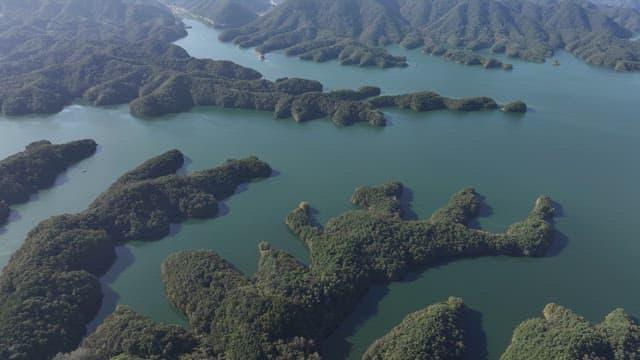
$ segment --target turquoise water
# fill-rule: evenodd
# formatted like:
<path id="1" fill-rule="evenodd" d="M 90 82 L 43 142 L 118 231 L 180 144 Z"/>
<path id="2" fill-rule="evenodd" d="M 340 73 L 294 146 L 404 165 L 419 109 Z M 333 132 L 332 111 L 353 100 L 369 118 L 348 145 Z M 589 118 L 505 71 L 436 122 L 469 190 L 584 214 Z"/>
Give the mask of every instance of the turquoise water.
<path id="1" fill-rule="evenodd" d="M 341 66 L 335 62 L 316 64 L 269 53 L 263 62 L 251 51 L 218 42 L 216 31 L 190 20 L 189 36 L 177 42 L 194 56 L 228 59 L 257 69 L 270 79 L 297 76 L 321 80 L 327 89 L 352 88 L 367 84 L 380 86 L 386 94 L 430 89 L 448 96 L 488 95 L 501 102 L 522 98 L 533 110 L 522 117 L 495 112 L 467 113 L 438 112 L 421 114 L 399 111 L 389 111 L 390 127 L 379 129 L 361 125 L 340 129 L 324 119 L 298 125 L 290 120 L 275 120 L 269 113 L 201 107 L 191 112 L 145 121 L 131 117 L 126 106 L 99 108 L 76 104 L 55 115 L 0 119 L 0 157 L 16 152 L 30 141 L 44 138 L 59 142 L 91 136 L 101 145 L 98 153 L 63 174 L 54 188 L 40 192 L 34 201 L 14 207 L 13 221 L 0 230 L 0 265 L 4 265 L 32 226 L 51 215 L 82 210 L 117 177 L 145 159 L 175 147 L 189 156 L 188 171 L 212 167 L 228 158 L 256 155 L 272 164 L 277 176 L 250 184 L 224 203 L 222 216 L 208 221 L 190 221 L 174 228 L 172 235 L 152 243 L 133 243 L 119 249 L 117 265 L 103 278 L 107 300 L 102 314 L 110 312 L 117 302 L 129 305 L 139 312 L 160 321 L 184 324 L 186 320 L 166 302 L 159 269 L 163 258 L 177 250 L 212 248 L 248 274 L 257 269 L 257 243 L 265 240 L 307 261 L 306 249 L 285 227 L 284 216 L 303 199 L 317 208 L 322 222 L 351 208 L 348 200 L 354 187 L 399 179 L 412 190 L 412 210 L 423 218 L 445 203 L 452 193 L 466 186 L 476 187 L 493 209 L 493 215 L 479 221 L 485 229 L 497 231 L 526 216 L 538 194 L 549 194 L 563 206 L 563 216 L 556 221 L 565 244 L 551 256 L 539 259 L 487 258 L 458 261 L 412 276 L 407 281 L 374 288 L 350 317 L 325 344 L 327 359 L 359 358 L 366 347 L 409 313 L 452 295 L 463 297 L 470 308 L 480 313 L 490 359 L 496 359 L 508 344 L 513 328 L 522 320 L 540 314 L 544 304 L 553 301 L 570 307 L 596 322 L 615 307 L 624 306 L 632 315 L 640 316 L 639 234 L 635 212 L 640 201 L 638 155 L 640 151 L 640 122 L 636 115 L 640 77 L 588 66 L 563 53 L 556 54 L 561 67 L 514 61 L 514 72 L 467 67 L 394 47 L 393 53 L 407 55 L 411 66 L 404 69 L 365 69 Z"/>

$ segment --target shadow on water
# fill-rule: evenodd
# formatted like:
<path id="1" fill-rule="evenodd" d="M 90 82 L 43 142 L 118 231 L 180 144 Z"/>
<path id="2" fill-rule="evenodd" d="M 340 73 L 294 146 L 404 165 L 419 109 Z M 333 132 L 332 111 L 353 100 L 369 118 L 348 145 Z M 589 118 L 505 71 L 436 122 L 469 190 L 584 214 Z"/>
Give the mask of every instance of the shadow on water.
<path id="1" fill-rule="evenodd" d="M 100 278 L 101 288 L 103 295 L 102 305 L 96 316 L 87 326 L 87 334 L 91 333 L 101 324 L 105 317 L 106 317 L 114 311 L 118 303 L 119 295 L 109 286 L 114 283 L 118 278 L 135 260 L 133 253 L 125 246 L 117 246 L 115 250 L 116 256 L 116 260 L 107 273 Z"/>
<path id="2" fill-rule="evenodd" d="M 477 197 L 480 203 L 479 209 L 475 218 L 469 222 L 468 227 L 476 229 L 481 229 L 480 221 L 477 219 L 489 217 L 493 214 L 493 208 L 487 204 L 485 195 L 477 194 Z"/>
<path id="3" fill-rule="evenodd" d="M 59 174 L 56 178 L 52 187 L 55 187 L 60 186 L 69 182 L 68 173 L 67 171 L 62 172 L 64 173 Z"/>
<path id="4" fill-rule="evenodd" d="M 193 162 L 191 158 L 185 155 L 183 155 L 184 160 L 183 164 L 176 172 L 176 174 L 181 175 L 185 175 L 189 172 L 187 170 L 189 166 Z"/>
<path id="5" fill-rule="evenodd" d="M 121 245 L 116 247 L 115 251 L 116 255 L 115 261 L 106 273 L 100 278 L 101 288 L 103 295 L 103 303 L 95 318 L 87 325 L 87 334 L 92 333 L 102 322 L 105 318 L 113 312 L 118 304 L 120 296 L 110 287 L 126 269 L 134 263 L 135 257 L 129 248 Z M 183 223 L 175 224 L 170 224 L 168 233 L 159 240 L 169 238 L 178 234 L 183 228 Z M 221 200 L 218 204 L 218 213 L 212 218 L 215 219 L 224 216 L 229 213 L 229 207 Z M 238 186 L 233 194 L 237 194 L 246 191 L 248 187 L 248 183 L 243 183 Z"/>
<path id="6" fill-rule="evenodd" d="M 226 200 L 230 198 L 231 196 L 223 198 L 219 201 L 218 202 L 218 211 L 215 217 L 216 218 L 220 217 L 225 216 L 231 211 L 226 203 Z M 250 183 L 243 183 L 239 185 L 238 185 L 235 190 L 233 194 L 234 195 L 236 195 L 244 192 L 248 190 L 249 184 Z M 273 171 L 270 177 L 276 176 L 280 174 L 275 171 Z M 277 175 L 272 174 L 275 172 Z"/>
<path id="7" fill-rule="evenodd" d="M 479 312 L 465 307 L 464 314 L 465 345 L 466 347 L 464 357 L 465 360 L 488 360 L 488 348 L 486 335 L 482 328 L 482 314 Z"/>
<path id="8" fill-rule="evenodd" d="M 551 257 L 557 256 L 568 246 L 569 240 L 567 236 L 561 232 L 557 230 L 555 230 L 552 244 L 546 255 L 546 256 Z M 566 217 L 566 213 L 562 205 L 556 201 L 552 201 L 552 205 L 555 210 L 554 218 L 557 219 Z"/>
<path id="9" fill-rule="evenodd" d="M 325 343 L 331 346 L 323 345 L 322 353 L 324 357 L 330 359 L 343 359 L 348 357 L 354 345 L 347 339 L 356 333 L 361 325 L 377 314 L 380 301 L 390 292 L 388 286 L 382 285 L 374 285 L 368 293 L 357 304 L 354 311 L 338 328 Z M 488 344 L 486 335 L 482 328 L 483 316 L 480 312 L 466 308 L 464 315 L 464 325 L 466 336 L 466 348 L 464 356 L 464 360 L 488 360 Z M 402 278 L 401 282 L 413 282 L 423 277 L 426 271 L 439 268 L 459 259 L 451 258 L 442 258 L 435 262 L 413 268 Z M 562 233 L 554 230 L 554 237 L 552 245 L 546 256 L 557 256 L 568 245 L 568 238 Z M 408 220 L 418 218 L 410 208 L 413 197 L 413 192 L 405 187 L 401 198 L 403 217 Z M 493 213 L 493 209 L 486 203 L 483 195 L 477 194 L 481 204 L 476 218 L 490 217 Z M 552 206 L 556 209 L 555 218 L 565 217 L 564 209 L 559 203 L 553 202 Z M 479 228 L 478 220 L 474 220 L 469 225 L 470 227 Z"/>
<path id="10" fill-rule="evenodd" d="M 404 186 L 403 189 L 400 200 L 401 205 L 402 217 L 405 220 L 418 220 L 418 215 L 413 211 L 412 207 L 412 203 L 414 198 L 414 194 L 412 190 L 408 187 Z"/>
<path id="11" fill-rule="evenodd" d="M 331 338 L 338 339 L 338 341 L 333 341 L 325 342 L 325 344 L 330 343 L 332 347 L 322 347 L 322 356 L 327 359 L 346 359 L 351 351 L 353 344 L 348 341 L 348 337 L 356 333 L 360 326 L 378 313 L 378 306 L 380 302 L 389 292 L 388 286 L 384 285 L 374 285 L 368 292 L 359 302 L 356 307 L 354 312 L 345 320 L 331 336 Z"/>
<path id="12" fill-rule="evenodd" d="M 552 203 L 552 206 L 555 210 L 555 215 L 554 213 L 555 218 L 562 218 L 566 217 L 566 214 L 564 209 L 562 205 L 558 202 L 552 200 L 551 205 Z"/>
<path id="13" fill-rule="evenodd" d="M 554 231 L 554 236 L 553 241 L 549 249 L 546 254 L 547 257 L 554 257 L 559 255 L 568 245 L 569 241 L 568 237 L 559 231 Z"/>
<path id="14" fill-rule="evenodd" d="M 7 228 L 11 223 L 19 221 L 22 217 L 19 212 L 13 209 L 10 209 L 9 216 L 7 219 L 6 223 L 0 227 L 0 235 L 1 235 L 7 232 Z"/>
<path id="15" fill-rule="evenodd" d="M 170 228 L 167 237 L 172 237 L 176 235 L 182 230 L 184 224 L 178 223 L 174 224 L 170 224 Z"/>

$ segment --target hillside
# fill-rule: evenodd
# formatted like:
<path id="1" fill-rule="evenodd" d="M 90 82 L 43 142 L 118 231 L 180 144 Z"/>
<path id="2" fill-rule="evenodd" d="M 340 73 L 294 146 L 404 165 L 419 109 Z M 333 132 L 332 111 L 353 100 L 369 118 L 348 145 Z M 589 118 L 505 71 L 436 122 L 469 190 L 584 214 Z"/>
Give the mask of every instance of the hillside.
<path id="1" fill-rule="evenodd" d="M 275 81 L 264 80 L 259 72 L 228 61 L 192 58 L 185 50 L 170 43 L 185 34 L 184 25 L 175 19 L 169 9 L 154 0 L 115 0 L 108 2 L 97 0 L 41 0 L 26 2 L 6 2 L 2 4 L 3 16 L 0 20 L 0 43 L 4 51 L 0 58 L 0 107 L 3 114 L 13 116 L 34 113 L 55 113 L 79 97 L 94 105 L 129 104 L 131 114 L 140 117 L 153 117 L 190 110 L 195 106 L 214 106 L 270 111 L 277 118 L 292 118 L 298 122 L 328 117 L 338 125 L 367 122 L 375 126 L 385 126 L 384 113 L 366 99 L 379 95 L 380 89 L 374 87 L 326 92 L 318 81 L 284 77 Z M 340 44 L 342 52 L 349 52 L 344 61 L 385 67 L 404 62 L 383 52 L 372 52 L 364 46 L 350 40 Z M 467 111 L 498 107 L 492 99 L 492 107 L 476 106 L 477 99 L 442 99 L 440 108 Z M 332 56 L 321 52 L 313 55 L 314 59 Z M 3 205 L 0 216 L 7 212 Z"/>
<path id="2" fill-rule="evenodd" d="M 27 145 L 24 151 L 12 155 L 0 161 L 0 225 L 4 224 L 8 217 L 9 213 L 8 205 L 12 205 L 29 201 L 31 195 L 35 194 L 39 190 L 53 186 L 57 176 L 63 172 L 70 166 L 94 154 L 97 149 L 97 144 L 92 139 L 86 139 L 55 145 L 46 140 L 37 141 Z"/>
<path id="3" fill-rule="evenodd" d="M 397 42 L 410 49 L 416 47 L 473 50 L 489 49 L 493 52 L 531 61 L 542 62 L 559 49 L 564 49 L 591 64 L 609 67 L 620 71 L 640 70 L 640 45 L 628 39 L 640 28 L 640 13 L 636 10 L 622 7 L 598 6 L 587 2 L 570 0 L 558 2 L 538 1 L 457 0 L 453 1 L 435 0 L 289 0 L 246 25 L 228 30 L 219 37 L 224 41 L 233 41 L 243 47 L 255 47 L 260 53 L 283 49 L 290 55 L 299 55 L 313 51 L 328 52 L 326 48 L 349 39 L 373 51 L 385 51 L 375 47 Z M 330 57 L 342 60 L 341 51 L 332 52 Z M 301 46 L 306 51 L 297 51 Z"/>
<path id="4" fill-rule="evenodd" d="M 571 310 L 554 303 L 545 306 L 543 313 L 544 317 L 531 319 L 523 322 L 514 331 L 511 343 L 502 356 L 501 360 L 529 359 L 534 360 L 559 359 L 597 359 L 618 360 L 637 359 L 640 355 L 640 327 L 635 319 L 631 317 L 621 308 L 616 309 L 606 316 L 603 322 L 594 325 Z"/>
<path id="5" fill-rule="evenodd" d="M 267 11 L 272 7 L 271 3 L 267 0 L 245 0 L 241 1 L 233 0 L 164 0 L 163 3 L 170 7 L 175 12 L 182 15 L 202 17 L 209 20 L 210 24 L 216 27 L 231 27 L 244 25 L 255 19 L 258 15 Z"/>
<path id="6" fill-rule="evenodd" d="M 465 189 L 453 195 L 449 202 L 427 219 L 409 220 L 403 218 L 400 198 L 405 188 L 400 182 L 361 187 L 354 191 L 351 202 L 358 207 L 331 219 L 323 226 L 318 224 L 309 205 L 303 202 L 286 217 L 286 224 L 308 247 L 312 264 L 304 264 L 291 255 L 264 242 L 258 244 L 259 261 L 255 275 L 244 274 L 221 256 L 209 250 L 189 250 L 170 255 L 160 267 L 169 301 L 189 318 L 191 334 L 179 328 L 158 324 L 120 306 L 75 352 L 95 355 L 97 359 L 233 359 L 251 360 L 274 359 L 320 359 L 319 343 L 356 308 L 360 298 L 374 285 L 400 280 L 411 271 L 422 270 L 441 264 L 442 259 L 453 261 L 464 258 L 495 255 L 543 257 L 552 242 L 554 209 L 549 197 L 540 197 L 526 220 L 513 224 L 505 233 L 491 233 L 467 226 L 478 215 L 483 199 L 472 189 Z M 370 353 L 372 358 L 391 352 L 397 353 L 399 359 L 458 359 L 464 350 L 463 302 L 452 297 L 448 302 L 435 305 L 410 316 L 386 337 L 375 343 Z M 120 181 L 93 205 L 105 210 L 119 197 L 117 189 L 127 185 Z M 164 183 L 174 183 L 165 177 L 155 180 Z M 431 343 L 422 346 L 414 342 L 423 340 Z M 155 167 L 163 161 L 154 160 L 149 163 Z M 22 263 L 16 258 L 12 270 Z M 130 174 L 120 179 L 131 179 Z M 70 353 L 65 359 L 74 359 Z"/>
<path id="7" fill-rule="evenodd" d="M 175 149 L 149 160 L 123 176 L 81 213 L 60 215 L 43 221 L 30 232 L 22 245 L 13 255 L 0 276 L 0 359 L 27 360 L 52 358 L 56 353 L 73 350 L 85 334 L 87 323 L 93 319 L 101 305 L 103 296 L 99 279 L 112 265 L 116 255 L 114 246 L 132 240 L 156 240 L 169 233 L 170 224 L 182 222 L 190 218 L 213 218 L 218 212 L 218 202 L 233 195 L 237 186 L 255 179 L 268 177 L 272 170 L 268 164 L 253 157 L 237 160 L 229 160 L 218 167 L 182 175 L 174 174 L 184 163 L 184 155 Z M 142 347 L 153 347 L 153 341 L 147 337 Z"/>
<path id="8" fill-rule="evenodd" d="M 447 301 L 431 305 L 423 309 L 406 316 L 404 320 L 385 335 L 370 345 L 362 359 L 367 360 L 400 360 L 404 359 L 427 360 L 433 359 L 452 360 L 464 360 L 465 348 L 464 313 L 465 307 L 462 299 L 450 297 Z"/>

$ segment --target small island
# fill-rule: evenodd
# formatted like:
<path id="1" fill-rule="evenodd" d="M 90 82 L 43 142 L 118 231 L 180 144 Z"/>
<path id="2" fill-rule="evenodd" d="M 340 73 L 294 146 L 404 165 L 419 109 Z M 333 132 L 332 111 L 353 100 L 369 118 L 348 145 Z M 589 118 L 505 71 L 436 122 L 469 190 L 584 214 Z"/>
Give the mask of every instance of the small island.
<path id="1" fill-rule="evenodd" d="M 444 360 L 464 360 L 465 348 L 464 315 L 464 303 L 461 298 L 451 297 L 445 302 L 431 305 L 419 311 L 409 314 L 401 323 L 371 345 L 361 359 L 366 360 L 402 360 L 406 359 L 423 360 L 439 359 Z"/>
<path id="2" fill-rule="evenodd" d="M 527 104 L 520 100 L 517 100 L 512 102 L 505 104 L 501 106 L 501 110 L 505 112 L 516 113 L 523 113 L 527 112 Z"/>
<path id="3" fill-rule="evenodd" d="M 447 49 L 441 46 L 433 45 L 424 45 L 423 52 L 431 55 L 441 57 L 446 60 L 469 66 L 481 66 L 486 69 L 491 69 L 500 68 L 508 71 L 513 70 L 513 65 L 508 63 L 504 63 L 494 58 L 489 58 L 481 55 L 469 50 L 451 49 Z"/>
<path id="4" fill-rule="evenodd" d="M 95 141 L 86 139 L 55 145 L 48 141 L 44 140 L 31 143 L 23 151 L 10 156 L 0 161 L 0 226 L 8 220 L 11 205 L 27 202 L 32 194 L 40 190 L 52 187 L 58 175 L 65 171 L 68 167 L 96 153 L 97 145 Z"/>
<path id="5" fill-rule="evenodd" d="M 212 218 L 218 213 L 218 201 L 232 195 L 239 184 L 270 176 L 272 170 L 268 164 L 254 157 L 238 160 L 230 160 L 216 168 L 180 175 L 174 174 L 185 162 L 181 152 L 174 150 L 151 159 L 123 176 L 81 213 L 56 216 L 43 221 L 30 231 L 22 245 L 13 255 L 0 276 L 0 358 L 21 360 L 48 359 L 60 352 L 67 352 L 75 349 L 85 333 L 85 327 L 93 318 L 100 308 L 103 296 L 99 279 L 109 268 L 115 259 L 115 246 L 131 240 L 156 240 L 168 234 L 172 223 L 179 223 L 191 218 Z"/>

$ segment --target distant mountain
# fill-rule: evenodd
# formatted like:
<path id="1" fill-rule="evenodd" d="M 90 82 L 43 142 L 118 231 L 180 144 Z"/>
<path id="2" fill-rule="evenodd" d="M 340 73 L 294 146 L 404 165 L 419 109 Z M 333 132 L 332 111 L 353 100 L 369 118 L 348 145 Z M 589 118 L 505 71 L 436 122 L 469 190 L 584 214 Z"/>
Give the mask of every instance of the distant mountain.
<path id="1" fill-rule="evenodd" d="M 640 0 L 591 0 L 594 4 L 607 6 L 619 8 L 627 8 L 640 9 Z"/>
<path id="2" fill-rule="evenodd" d="M 258 15 L 265 12 L 273 6 L 269 0 L 163 0 L 164 3 L 179 13 L 182 11 L 188 14 L 206 18 L 216 27 L 231 27 L 243 25 L 248 23 L 255 19 Z"/>
<path id="3" fill-rule="evenodd" d="M 288 0 L 266 14 L 243 26 L 228 30 L 220 36 L 223 41 L 233 41 L 244 47 L 255 47 L 261 52 L 302 47 L 307 51 L 316 51 L 348 39 L 370 47 L 398 43 L 408 48 L 442 46 L 446 48 L 475 50 L 486 49 L 527 60 L 541 62 L 558 49 L 565 49 L 589 63 L 624 70 L 640 70 L 640 45 L 627 39 L 640 29 L 640 12 L 629 8 L 602 6 L 579 0 L 556 1 L 438 0 Z M 332 57 L 339 58 L 339 52 Z"/>

